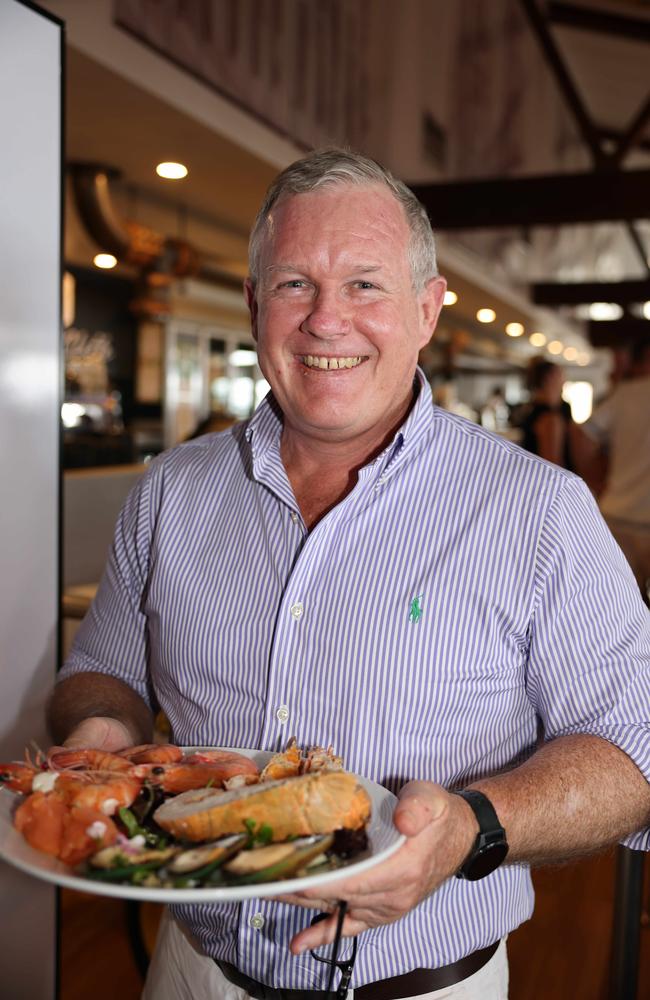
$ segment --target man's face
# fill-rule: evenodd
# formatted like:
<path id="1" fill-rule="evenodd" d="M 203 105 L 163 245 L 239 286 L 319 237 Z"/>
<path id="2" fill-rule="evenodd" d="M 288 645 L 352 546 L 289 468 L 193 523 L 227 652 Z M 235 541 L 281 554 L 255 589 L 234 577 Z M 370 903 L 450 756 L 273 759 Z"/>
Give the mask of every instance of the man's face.
<path id="1" fill-rule="evenodd" d="M 433 279 L 421 294 L 414 293 L 407 251 L 410 232 L 401 206 L 383 185 L 336 185 L 304 194 L 290 196 L 275 205 L 261 251 L 259 283 L 254 292 L 248 282 L 246 288 L 260 365 L 284 414 L 285 435 L 327 442 L 355 441 L 358 446 L 377 447 L 403 420 L 412 399 L 412 381 L 419 351 L 430 339 L 441 307 L 445 288 L 444 278 Z"/>

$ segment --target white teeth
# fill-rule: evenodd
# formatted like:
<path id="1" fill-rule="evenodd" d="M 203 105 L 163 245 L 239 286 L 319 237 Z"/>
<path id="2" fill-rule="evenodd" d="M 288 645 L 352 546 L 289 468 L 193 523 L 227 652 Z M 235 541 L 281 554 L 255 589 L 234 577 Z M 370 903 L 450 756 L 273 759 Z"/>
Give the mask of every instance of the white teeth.
<path id="1" fill-rule="evenodd" d="M 355 367 L 361 363 L 361 356 L 347 357 L 338 357 L 340 358 L 306 355 L 301 358 L 302 362 L 308 367 L 316 368 L 320 370 L 332 370 L 349 369 Z"/>

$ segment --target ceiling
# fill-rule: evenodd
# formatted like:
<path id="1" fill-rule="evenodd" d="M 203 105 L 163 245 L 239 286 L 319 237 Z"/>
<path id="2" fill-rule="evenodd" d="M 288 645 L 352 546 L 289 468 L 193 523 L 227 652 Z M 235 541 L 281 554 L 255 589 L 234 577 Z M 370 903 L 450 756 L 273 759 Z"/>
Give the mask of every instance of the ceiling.
<path id="1" fill-rule="evenodd" d="M 650 81 L 650 4 L 645 0 L 609 0 L 603 3 L 596 0 L 572 0 L 572 2 L 550 4 L 550 27 L 588 110 L 597 125 L 621 131 L 647 98 Z M 650 121 L 646 120 L 642 138 L 650 141 Z M 644 158 L 647 163 L 648 149 Z M 608 22 L 607 16 L 615 19 Z M 580 18 L 581 10 L 585 16 Z"/>
<path id="2" fill-rule="evenodd" d="M 69 46 L 66 58 L 66 158 L 68 162 L 93 162 L 117 169 L 122 178 L 113 187 L 126 213 L 137 221 L 139 212 L 150 217 L 153 209 L 172 218 L 172 232 L 183 225 L 182 210 L 186 209 L 196 223 L 202 226 L 204 249 L 245 259 L 248 235 L 255 211 L 276 171 L 274 167 L 140 87 Z M 159 162 L 179 159 L 189 165 L 189 175 L 181 182 L 165 180 L 156 176 L 155 167 Z"/>
<path id="3" fill-rule="evenodd" d="M 116 168 L 122 178 L 111 185 L 118 213 L 137 222 L 147 218 L 147 224 L 197 244 L 204 253 L 216 260 L 224 271 L 240 277 L 245 273 L 247 238 L 254 212 L 277 168 L 69 45 L 67 50 L 66 151 L 67 161 L 95 162 Z M 648 98 L 650 41 L 650 3 L 645 0 L 577 0 L 573 3 L 549 3 L 546 27 L 573 84 L 587 121 L 591 123 L 605 152 L 627 130 Z M 457 321 L 472 325 L 473 306 L 493 305 L 500 316 L 527 322 L 531 319 L 530 301 L 502 292 L 495 282 L 481 282 L 479 268 L 454 268 L 450 254 L 445 266 L 454 284 L 463 290 L 463 308 L 457 312 Z M 650 203 L 647 212 L 631 222 L 609 224 L 624 272 L 617 277 L 648 278 L 650 247 Z M 650 113 L 643 113 L 622 166 L 638 170 L 650 167 Z M 66 252 L 73 263 L 89 265 L 96 247 L 70 209 Z M 180 183 L 157 178 L 154 165 L 162 160 L 181 158 L 189 165 L 189 176 Z M 578 340 L 585 330 L 566 308 L 558 321 L 572 323 Z M 584 280 L 602 278 L 592 260 L 585 259 Z M 538 274 L 538 280 L 555 281 L 558 276 L 549 260 L 547 274 Z M 558 99 L 567 101 L 567 94 L 558 80 Z M 597 22 L 604 14 L 620 21 Z M 593 155 L 586 155 L 587 170 Z"/>

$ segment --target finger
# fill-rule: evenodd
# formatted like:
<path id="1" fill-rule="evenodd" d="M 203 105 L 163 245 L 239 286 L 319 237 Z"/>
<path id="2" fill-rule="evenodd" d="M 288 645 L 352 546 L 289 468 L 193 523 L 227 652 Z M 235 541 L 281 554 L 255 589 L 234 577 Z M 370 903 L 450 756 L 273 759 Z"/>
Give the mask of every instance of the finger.
<path id="1" fill-rule="evenodd" d="M 377 896 L 403 891 L 405 881 L 404 858 L 402 852 L 408 848 L 408 842 L 403 848 L 381 864 L 359 875 L 336 881 L 312 890 L 306 889 L 300 895 L 304 902 L 302 904 L 330 911 L 335 908 L 337 900 L 347 900 L 351 906 L 363 905 L 364 901 L 368 901 Z"/>
<path id="2" fill-rule="evenodd" d="M 306 928 L 296 934 L 290 943 L 290 949 L 292 953 L 298 955 L 308 950 L 315 950 L 333 942 L 336 934 L 337 914 L 332 914 L 328 919 Z M 342 937 L 353 937 L 368 929 L 370 925 L 363 921 L 346 915 L 342 927 Z"/>
<path id="3" fill-rule="evenodd" d="M 316 909 L 320 911 L 329 913 L 333 912 L 336 907 L 336 903 L 334 899 L 326 899 L 315 897 L 307 897 L 305 894 L 299 893 L 293 894 L 285 894 L 266 898 L 271 898 L 275 901 L 310 909 Z M 265 898 L 262 892 L 259 898 Z"/>
<path id="4" fill-rule="evenodd" d="M 423 832 L 426 826 L 442 817 L 447 807 L 447 793 L 442 789 L 427 782 L 413 781 L 404 786 L 400 791 L 398 803 L 393 816 L 395 825 L 399 831 L 409 837 L 413 837 Z"/>
<path id="5" fill-rule="evenodd" d="M 128 729 L 124 724 L 115 719 L 107 717 L 91 717 L 81 722 L 70 734 L 64 743 L 66 747 L 75 749 L 88 748 L 102 749 L 111 752 L 123 749 L 131 745 L 133 741 Z"/>

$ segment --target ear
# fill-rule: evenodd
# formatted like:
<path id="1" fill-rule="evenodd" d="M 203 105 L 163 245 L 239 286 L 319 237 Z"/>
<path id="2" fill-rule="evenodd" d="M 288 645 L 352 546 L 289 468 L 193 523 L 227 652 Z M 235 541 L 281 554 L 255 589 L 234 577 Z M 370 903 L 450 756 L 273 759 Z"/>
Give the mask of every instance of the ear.
<path id="1" fill-rule="evenodd" d="M 244 295 L 251 319 L 251 330 L 254 341 L 257 342 L 258 338 L 258 306 L 253 285 L 251 279 L 247 278 L 244 283 Z"/>
<path id="2" fill-rule="evenodd" d="M 424 347 L 433 336 L 444 301 L 447 284 L 446 279 L 440 275 L 429 280 L 425 287 L 418 297 L 420 324 L 420 348 Z"/>

